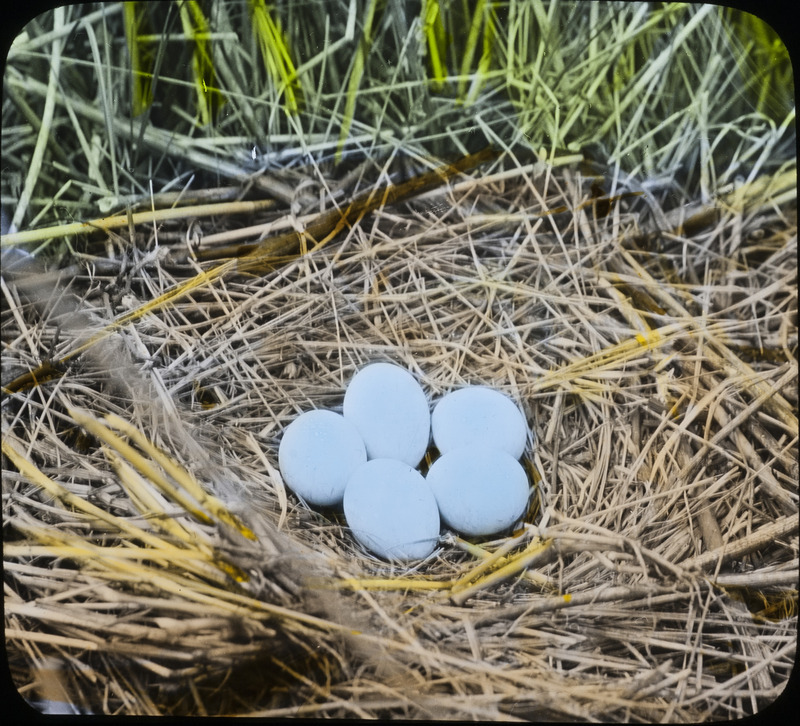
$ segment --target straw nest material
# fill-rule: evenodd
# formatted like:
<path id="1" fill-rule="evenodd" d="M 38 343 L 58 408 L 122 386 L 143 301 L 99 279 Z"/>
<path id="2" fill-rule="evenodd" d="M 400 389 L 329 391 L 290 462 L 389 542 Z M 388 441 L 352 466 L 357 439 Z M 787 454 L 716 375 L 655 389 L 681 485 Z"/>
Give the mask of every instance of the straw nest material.
<path id="1" fill-rule="evenodd" d="M 70 265 L 54 271 L 24 257 L 3 276 L 3 500 L 6 643 L 14 683 L 28 701 L 95 713 L 517 720 L 697 721 L 738 717 L 761 710 L 783 691 L 794 663 L 797 620 L 798 526 L 796 216 L 796 169 L 791 161 L 699 196 L 667 182 L 645 183 L 556 150 L 542 157 L 496 146 L 493 153 L 459 167 L 415 154 L 337 166 L 329 160 L 274 170 L 273 185 L 296 190 L 307 217 L 284 208 L 185 222 L 167 213 L 158 225 L 135 218 L 82 243 Z M 314 511 L 285 487 L 276 462 L 281 433 L 303 410 L 340 409 L 345 386 L 360 367 L 377 360 L 397 362 L 417 378 L 431 401 L 464 384 L 488 384 L 516 400 L 532 431 L 524 459 L 532 487 L 531 506 L 520 526 L 493 539 L 467 541 L 446 530 L 428 560 L 403 565 L 379 560 L 357 545 L 338 511 Z M 291 236 L 331 217 L 330 209 L 357 210 L 331 234 Z M 429 173 L 430 188 L 395 199 L 385 191 Z M 384 196 L 370 207 L 362 194 L 378 189 Z M 235 249 L 262 236 L 262 248 Z M 214 190 L 220 199 L 241 189 Z"/>
<path id="2" fill-rule="evenodd" d="M 264 275 L 231 275 L 190 293 L 92 345 L 56 379 L 8 396 L 4 405 L 4 504 L 7 637 L 13 671 L 25 696 L 66 699 L 92 712 L 636 720 L 692 721 L 752 712 L 781 692 L 793 664 L 797 572 L 795 255 L 796 221 L 791 211 L 753 202 L 754 212 L 728 209 L 696 235 L 646 234 L 654 209 L 642 197 L 620 200 L 603 216 L 578 170 L 541 167 L 457 179 L 440 195 L 377 211 L 327 247 L 289 260 Z M 313 512 L 284 487 L 276 462 L 281 432 L 302 410 L 339 408 L 347 381 L 359 368 L 375 359 L 395 361 L 416 375 L 431 400 L 463 384 L 489 384 L 519 401 L 533 434 L 526 456 L 536 496 L 521 528 L 492 541 L 466 542 L 447 531 L 433 556 L 408 568 L 379 561 L 357 546 L 337 512 Z M 113 273 L 85 269 L 57 285 L 29 276 L 4 281 L 4 365 L 19 371 L 36 368 L 41 351 L 63 352 L 112 311 L 128 310 L 191 276 L 198 265 L 167 266 L 146 247 Z M 736 261 L 720 252 L 735 238 L 740 245 Z M 539 217 L 533 210 L 561 207 L 572 211 Z"/>

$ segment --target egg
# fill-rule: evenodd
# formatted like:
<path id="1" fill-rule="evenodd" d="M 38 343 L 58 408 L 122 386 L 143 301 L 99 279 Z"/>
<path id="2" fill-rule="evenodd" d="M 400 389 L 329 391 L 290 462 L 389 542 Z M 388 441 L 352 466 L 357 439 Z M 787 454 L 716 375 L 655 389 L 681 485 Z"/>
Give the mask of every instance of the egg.
<path id="1" fill-rule="evenodd" d="M 336 412 L 320 409 L 303 413 L 288 425 L 284 433 L 279 448 L 279 467 L 286 484 L 309 504 L 317 506 L 338 506 L 342 501 L 346 485 L 352 473 L 367 460 L 366 447 L 354 424 Z"/>
<path id="2" fill-rule="evenodd" d="M 366 548 L 381 557 L 391 560 L 409 560 L 426 558 L 434 549 L 438 540 L 440 521 L 436 498 L 422 475 L 410 465 L 398 460 L 381 458 L 370 460 L 356 469 L 346 486 L 343 502 L 345 517 L 354 537 Z"/>
<path id="3" fill-rule="evenodd" d="M 426 479 L 436 499 L 442 521 L 451 528 L 468 536 L 481 536 L 495 534 L 513 525 L 526 512 L 529 494 L 528 480 L 522 465 L 508 452 L 483 446 L 470 446 L 452 449 L 437 459 L 428 472 Z"/>
<path id="4" fill-rule="evenodd" d="M 433 439 L 436 446 L 443 454 L 455 448 L 465 446 L 482 446 L 504 450 L 514 458 L 519 459 L 525 448 L 527 437 L 527 426 L 524 416 L 511 399 L 498 391 L 482 386 L 470 386 L 447 393 L 434 408 L 431 420 Z"/>
<path id="5" fill-rule="evenodd" d="M 356 426 L 364 441 L 369 459 L 385 458 L 398 460 L 416 466 L 425 454 L 430 438 L 430 409 L 426 396 L 417 381 L 408 371 L 393 364 L 380 362 L 371 364 L 361 369 L 353 378 L 346 389 L 343 405 L 343 415 Z"/>

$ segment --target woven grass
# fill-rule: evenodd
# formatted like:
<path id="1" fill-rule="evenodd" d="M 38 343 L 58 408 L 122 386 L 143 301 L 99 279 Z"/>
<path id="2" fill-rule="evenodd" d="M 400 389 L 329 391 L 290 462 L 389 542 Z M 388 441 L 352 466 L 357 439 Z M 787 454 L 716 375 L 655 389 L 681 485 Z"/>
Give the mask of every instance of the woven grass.
<path id="1" fill-rule="evenodd" d="M 264 177 L 249 177 L 203 149 L 236 147 L 221 124 L 193 139 L 176 125 L 172 142 L 183 150 L 146 206 L 165 205 L 160 217 L 127 217 L 92 234 L 57 224 L 58 204 L 45 204 L 2 244 L 35 253 L 4 269 L 2 284 L 4 603 L 8 661 L 20 694 L 33 703 L 103 714 L 241 715 L 367 718 L 696 722 L 735 718 L 760 711 L 780 695 L 795 663 L 798 582 L 797 230 L 793 111 L 775 124 L 764 109 L 729 118 L 709 107 L 681 130 L 668 123 L 659 131 L 674 142 L 637 159 L 629 144 L 657 127 L 652 115 L 625 116 L 624 89 L 650 87 L 649 65 L 630 66 L 631 79 L 611 93 L 616 127 L 554 120 L 552 139 L 528 140 L 534 104 L 513 94 L 538 61 L 526 57 L 498 82 L 475 46 L 473 67 L 420 66 L 416 85 L 389 78 L 380 54 L 409 52 L 414 37 L 390 2 L 382 15 L 359 17 L 353 40 L 373 22 L 370 54 L 338 69 L 342 82 L 336 96 L 321 91 L 334 50 L 298 58 L 299 91 L 246 102 L 226 89 L 241 109 L 285 108 L 286 129 Z M 491 540 L 466 541 L 444 530 L 439 546 L 426 561 L 400 565 L 377 560 L 355 543 L 338 511 L 314 512 L 285 487 L 276 464 L 281 432 L 300 412 L 319 407 L 340 410 L 345 386 L 357 370 L 376 359 L 397 362 L 416 376 L 431 401 L 462 384 L 489 384 L 518 401 L 532 430 L 524 458 L 532 485 L 531 506 L 519 528 Z M 659 13 L 620 15 L 636 43 L 658 44 L 660 23 L 696 43 L 729 38 L 721 15 L 669 6 Z M 512 31 L 571 19 L 619 36 L 618 21 L 565 4 L 533 4 L 529 21 L 495 27 L 500 49 L 511 49 Z M 71 108 L 119 145 L 96 169 L 117 169 L 137 138 L 154 149 L 164 131 L 152 123 L 136 136 L 120 119 Z M 61 196 L 84 184 L 77 223 L 114 209 L 126 186 L 92 191 L 78 174 Z M 405 93 L 421 93 L 442 115 L 403 130 L 391 104 Z M 181 166 L 217 169 L 225 184 L 175 197 Z M 3 145 L 23 159 L 35 139 L 12 124 L 6 96 Z M 385 115 L 370 128 L 371 93 L 347 97 L 349 87 L 386 89 Z M 459 163 L 474 127 L 494 146 L 491 154 Z M 596 78 L 572 60 L 567 75 L 557 60 L 549 72 L 568 86 Z M 687 65 L 661 71 L 672 102 Z M 590 137 L 607 149 L 601 163 L 579 148 Z M 288 47 L 303 51 L 291 17 L 283 17 Z M 56 122 L 68 123 L 67 94 L 52 109 Z M 86 11 L 96 32 L 114 19 Z M 325 33 L 324 14 L 309 15 L 315 32 Z M 330 30 L 347 39 L 347 13 Z M 579 38 L 565 35 L 559 47 L 565 54 Z M 37 63 L 30 45 L 19 57 Z"/>

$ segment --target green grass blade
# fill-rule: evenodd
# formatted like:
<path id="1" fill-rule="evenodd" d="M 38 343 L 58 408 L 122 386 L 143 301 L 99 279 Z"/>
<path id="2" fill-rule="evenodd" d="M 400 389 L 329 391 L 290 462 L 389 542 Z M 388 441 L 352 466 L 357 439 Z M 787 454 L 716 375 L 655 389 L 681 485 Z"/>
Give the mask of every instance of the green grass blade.
<path id="1" fill-rule="evenodd" d="M 139 41 L 139 36 L 149 32 L 146 26 L 147 20 L 146 6 L 139 2 L 128 2 L 123 4 L 123 14 L 126 42 L 129 52 L 131 68 L 132 112 L 134 117 L 138 116 L 151 106 L 153 99 L 152 84 L 154 61 L 153 55 L 147 44 Z"/>
<path id="2" fill-rule="evenodd" d="M 362 36 L 353 63 L 348 84 L 344 114 L 336 154 L 337 164 L 341 157 L 341 153 L 351 125 L 353 118 L 358 91 L 364 71 L 367 56 L 372 45 L 372 27 L 378 0 L 370 0 L 366 13 Z"/>
<path id="3" fill-rule="evenodd" d="M 194 44 L 192 65 L 197 99 L 197 108 L 201 124 L 205 126 L 212 123 L 218 109 L 224 102 L 224 96 L 216 86 L 216 75 L 212 55 L 212 45 L 208 38 L 210 27 L 208 21 L 196 0 L 188 0 L 180 5 L 180 15 L 184 33 Z"/>
<path id="4" fill-rule="evenodd" d="M 429 68 L 432 78 L 431 87 L 437 92 L 442 90 L 447 73 L 444 59 L 446 54 L 446 36 L 442 17 L 443 13 L 439 0 L 425 0 L 421 13 L 423 24 L 423 32 L 427 45 Z"/>
<path id="5" fill-rule="evenodd" d="M 288 45 L 288 39 L 279 24 L 274 18 L 263 0 L 250 0 L 250 8 L 253 29 L 258 43 L 266 70 L 279 92 L 284 94 L 284 107 L 291 115 L 295 115 L 300 111 L 302 100 L 302 90 L 294 63 Z"/>

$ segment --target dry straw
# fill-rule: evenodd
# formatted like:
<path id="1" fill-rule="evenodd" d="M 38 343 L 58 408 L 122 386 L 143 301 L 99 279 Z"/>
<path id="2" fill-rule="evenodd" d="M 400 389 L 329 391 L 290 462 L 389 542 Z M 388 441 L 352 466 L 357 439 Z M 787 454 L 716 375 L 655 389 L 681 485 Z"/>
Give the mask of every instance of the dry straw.
<path id="1" fill-rule="evenodd" d="M 796 198 L 793 100 L 781 94 L 780 64 L 722 110 L 715 105 L 751 67 L 734 57 L 759 59 L 761 30 L 711 6 L 478 2 L 472 14 L 429 1 L 411 18 L 403 2 L 328 4 L 198 4 L 63 9 L 38 20 L 13 48 L 5 81 L 3 164 L 20 172 L 17 186 L 4 174 L 3 205 L 15 200 L 2 280 L 5 633 L 11 671 L 20 693 L 35 704 L 93 713 L 509 720 L 698 721 L 736 718 L 761 710 L 781 693 L 794 666 L 798 586 Z M 524 456 L 534 495 L 523 523 L 492 540 L 468 541 L 448 531 L 425 562 L 383 563 L 357 546 L 339 512 L 314 512 L 286 488 L 276 464 L 281 432 L 301 411 L 339 407 L 350 376 L 373 360 L 393 360 L 416 375 L 431 400 L 465 384 L 489 384 L 518 400 L 533 433 Z M 86 102 L 76 78 L 101 82 L 100 107 Z M 185 76 L 165 59 L 183 51 Z M 110 102 L 121 94 L 139 115 Z"/>

